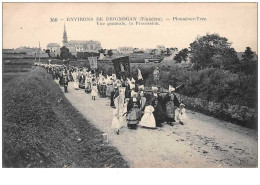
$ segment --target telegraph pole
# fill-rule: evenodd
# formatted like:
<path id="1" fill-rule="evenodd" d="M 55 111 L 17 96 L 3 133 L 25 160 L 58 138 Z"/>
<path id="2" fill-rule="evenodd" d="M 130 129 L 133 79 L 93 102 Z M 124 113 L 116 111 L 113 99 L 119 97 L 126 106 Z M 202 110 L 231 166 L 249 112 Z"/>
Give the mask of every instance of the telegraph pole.
<path id="1" fill-rule="evenodd" d="M 40 40 L 39 42 L 39 65 L 40 63 Z"/>

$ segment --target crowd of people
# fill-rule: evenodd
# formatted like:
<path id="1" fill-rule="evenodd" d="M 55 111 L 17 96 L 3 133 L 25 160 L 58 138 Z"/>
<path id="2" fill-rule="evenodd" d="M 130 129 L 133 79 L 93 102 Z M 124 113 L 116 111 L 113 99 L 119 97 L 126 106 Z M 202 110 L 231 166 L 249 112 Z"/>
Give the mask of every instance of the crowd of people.
<path id="1" fill-rule="evenodd" d="M 98 98 L 110 98 L 110 106 L 115 109 L 113 112 L 113 118 L 111 128 L 116 130 L 118 136 L 122 127 L 127 127 L 130 129 L 137 129 L 138 125 L 142 127 L 153 128 L 162 127 L 165 123 L 172 126 L 176 123 L 183 125 L 187 117 L 184 103 L 180 103 L 175 93 L 175 88 L 169 85 L 169 88 L 167 92 L 163 91 L 156 86 L 153 86 L 150 91 L 144 85 L 143 79 L 138 76 L 137 81 L 133 78 L 118 79 L 116 74 L 106 75 L 101 71 L 98 75 L 95 70 L 90 70 L 84 67 L 80 68 L 72 66 L 59 65 L 37 64 L 34 65 L 39 65 L 45 67 L 48 73 L 52 75 L 53 79 L 59 80 L 59 84 L 64 87 L 64 92 L 68 94 L 68 84 L 72 83 L 75 90 L 84 89 L 86 93 L 91 94 L 92 101 L 94 101 Z M 154 74 L 160 74 L 158 68 L 156 68 Z M 158 84 L 158 75 L 155 77 L 155 84 Z"/>

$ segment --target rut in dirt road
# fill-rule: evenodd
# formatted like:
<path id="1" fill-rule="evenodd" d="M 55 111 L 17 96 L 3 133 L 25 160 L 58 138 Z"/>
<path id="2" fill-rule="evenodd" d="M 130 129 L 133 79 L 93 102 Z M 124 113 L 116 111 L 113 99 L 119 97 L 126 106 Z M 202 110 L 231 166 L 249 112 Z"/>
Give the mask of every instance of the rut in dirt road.
<path id="1" fill-rule="evenodd" d="M 132 167 L 258 167 L 257 131 L 253 130 L 226 122 L 198 113 L 187 110 L 188 121 L 183 125 L 176 124 L 172 127 L 166 124 L 162 128 L 152 129 L 147 129 L 139 126 L 137 130 L 131 130 L 127 128 L 122 128 L 118 136 L 115 131 L 111 129 L 112 116 L 114 108 L 109 107 L 109 98 L 97 98 L 97 100 L 91 100 L 91 95 L 84 92 L 84 90 L 75 90 L 72 83 L 69 83 L 69 93 L 65 93 L 66 98 L 93 124 L 102 131 L 108 134 L 109 138 L 109 144 L 115 146 Z"/>

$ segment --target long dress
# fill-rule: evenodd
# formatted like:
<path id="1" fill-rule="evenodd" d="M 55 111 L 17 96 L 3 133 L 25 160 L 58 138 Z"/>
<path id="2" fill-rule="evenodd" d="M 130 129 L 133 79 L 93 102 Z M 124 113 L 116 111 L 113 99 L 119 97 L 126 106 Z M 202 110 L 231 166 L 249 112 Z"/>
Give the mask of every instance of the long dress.
<path id="1" fill-rule="evenodd" d="M 98 94 L 97 86 L 92 86 L 91 95 L 91 96 L 95 96 L 95 98 Z"/>
<path id="2" fill-rule="evenodd" d="M 174 94 L 174 97 L 170 97 L 169 94 L 165 99 L 166 104 L 165 102 L 166 118 L 167 122 L 175 122 L 175 107 L 179 107 L 180 104 L 176 96 Z"/>
<path id="3" fill-rule="evenodd" d="M 100 85 L 99 93 L 101 98 L 105 98 L 106 96 L 106 90 L 107 88 L 106 83 L 105 85 L 104 83 Z"/>
<path id="4" fill-rule="evenodd" d="M 187 119 L 186 109 L 184 108 L 180 109 L 179 107 L 178 109 L 178 113 L 176 117 L 177 120 L 182 123 Z"/>
<path id="5" fill-rule="evenodd" d="M 126 116 L 125 112 L 126 114 L 125 110 L 126 112 L 126 108 L 124 108 L 120 110 L 116 109 L 113 112 L 113 118 L 111 127 L 113 130 L 113 128 L 118 130 L 123 127 L 126 127 L 127 125 Z"/>
<path id="6" fill-rule="evenodd" d="M 140 110 L 143 111 L 144 111 L 146 103 L 146 98 L 144 97 L 140 97 L 139 101 L 140 103 Z"/>
<path id="7" fill-rule="evenodd" d="M 112 130 L 113 128 L 118 130 L 122 127 L 121 126 L 119 118 L 119 113 L 118 109 L 115 109 L 113 112 L 113 118 L 111 126 Z"/>
<path id="8" fill-rule="evenodd" d="M 91 84 L 90 79 L 88 79 L 85 86 L 86 86 L 85 92 L 87 93 L 91 93 Z"/>
<path id="9" fill-rule="evenodd" d="M 155 109 L 153 113 L 155 118 L 156 124 L 157 127 L 161 127 L 163 122 L 164 122 L 164 112 L 161 106 L 160 102 L 158 102 L 156 106 L 154 104 L 154 109 Z"/>
<path id="10" fill-rule="evenodd" d="M 75 81 L 73 84 L 74 89 L 78 90 L 79 89 L 79 85 L 78 82 Z"/>
<path id="11" fill-rule="evenodd" d="M 119 91 L 117 87 L 115 88 L 114 89 L 111 94 L 110 101 L 110 106 L 113 107 L 115 106 L 114 101 L 114 100 L 118 95 L 119 97 Z"/>
<path id="12" fill-rule="evenodd" d="M 140 110 L 137 104 L 134 101 L 133 106 L 127 116 L 127 124 L 128 128 L 132 129 L 136 129 L 137 128 L 137 124 L 139 124 L 140 114 Z"/>
<path id="13" fill-rule="evenodd" d="M 107 87 L 106 91 L 106 95 L 107 97 L 111 97 L 111 92 L 113 91 L 113 87 L 112 84 L 108 84 Z"/>
<path id="14" fill-rule="evenodd" d="M 85 76 L 84 75 L 80 75 L 79 80 L 79 88 L 84 89 L 85 89 Z"/>
<path id="15" fill-rule="evenodd" d="M 127 104 L 124 102 L 125 98 L 125 90 L 124 88 L 120 88 L 119 90 L 119 94 L 114 100 L 114 104 L 116 108 L 114 112 L 113 111 L 114 115 L 111 128 L 115 128 L 119 130 L 121 127 L 126 126 L 126 115 L 125 117 L 127 110 Z"/>
<path id="16" fill-rule="evenodd" d="M 152 128 L 156 128 L 156 123 L 153 113 L 154 109 L 153 106 L 149 105 L 150 106 L 146 106 L 144 112 L 144 114 L 141 120 L 140 125 L 145 127 Z"/>
<path id="17" fill-rule="evenodd" d="M 120 120 L 122 124 L 122 127 L 127 127 L 127 103 L 124 103 L 122 110 L 122 116 L 120 118 L 122 119 Z"/>
<path id="18" fill-rule="evenodd" d="M 79 89 L 79 84 L 77 79 L 77 75 L 76 72 L 73 72 L 72 75 L 74 81 L 73 85 L 74 89 L 77 89 L 75 90 Z"/>

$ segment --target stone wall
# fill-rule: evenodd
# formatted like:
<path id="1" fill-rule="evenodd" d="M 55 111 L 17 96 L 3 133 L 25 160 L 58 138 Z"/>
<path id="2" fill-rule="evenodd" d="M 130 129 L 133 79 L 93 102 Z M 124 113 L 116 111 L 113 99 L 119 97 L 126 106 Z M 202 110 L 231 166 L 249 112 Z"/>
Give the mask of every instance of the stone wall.
<path id="1" fill-rule="evenodd" d="M 219 118 L 225 120 L 233 122 L 249 127 L 257 128 L 257 110 L 255 109 L 244 106 L 226 104 L 222 103 L 218 103 L 210 101 L 204 100 L 198 98 L 194 98 L 179 94 L 176 93 L 177 98 L 178 96 L 179 101 L 185 104 L 186 108 L 200 112 Z"/>

